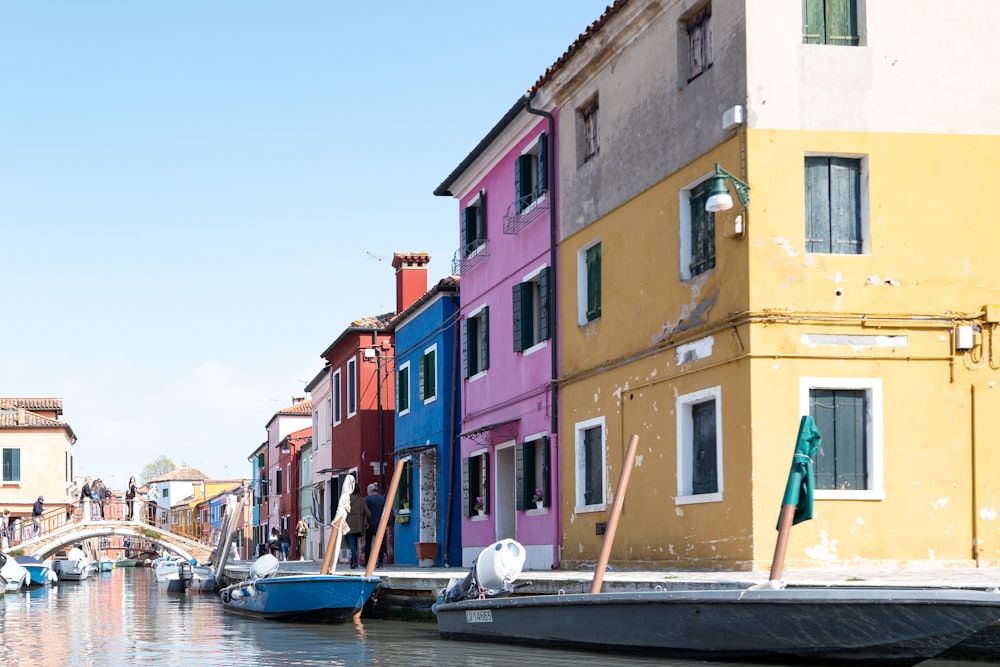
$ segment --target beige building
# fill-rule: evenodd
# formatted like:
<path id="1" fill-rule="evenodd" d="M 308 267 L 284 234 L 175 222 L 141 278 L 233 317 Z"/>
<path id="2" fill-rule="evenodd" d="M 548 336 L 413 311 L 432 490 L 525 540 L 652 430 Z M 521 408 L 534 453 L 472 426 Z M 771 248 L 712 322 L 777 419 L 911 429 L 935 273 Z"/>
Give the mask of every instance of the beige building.
<path id="1" fill-rule="evenodd" d="M 62 398 L 0 398 L 0 449 L 2 453 L 2 480 L 0 484 L 0 510 L 8 508 L 13 516 L 30 517 L 34 503 L 39 495 L 44 496 L 46 510 L 72 502 L 71 492 L 73 480 L 73 447 L 77 439 L 70 425 L 60 419 L 63 413 Z"/>
<path id="2" fill-rule="evenodd" d="M 561 402 L 563 566 L 592 562 L 598 554 L 629 434 L 640 435 L 639 455 L 611 559 L 627 566 L 766 569 L 775 550 L 775 526 L 801 415 L 813 415 L 822 433 L 815 518 L 793 530 L 787 561 L 789 568 L 874 563 L 903 566 L 1000 564 L 1000 342 L 1000 276 L 994 256 L 995 223 L 983 216 L 1000 162 L 1000 91 L 992 65 L 1000 60 L 1000 45 L 990 32 L 1000 19 L 1000 2 L 969 0 L 958 13 L 929 0 L 618 0 L 539 81 L 534 104 L 559 112 Z M 705 210 L 719 184 L 733 198 L 731 209 Z"/>

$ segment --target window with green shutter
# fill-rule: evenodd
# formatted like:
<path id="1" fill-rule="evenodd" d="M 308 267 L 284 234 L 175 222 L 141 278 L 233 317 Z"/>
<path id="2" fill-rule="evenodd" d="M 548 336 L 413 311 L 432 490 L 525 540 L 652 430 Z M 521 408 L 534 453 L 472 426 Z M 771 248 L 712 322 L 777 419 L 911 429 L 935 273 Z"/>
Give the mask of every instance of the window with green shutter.
<path id="1" fill-rule="evenodd" d="M 463 353 L 462 357 L 463 369 L 463 377 L 469 378 L 487 370 L 489 366 L 489 307 L 485 306 L 467 317 L 463 327 Z"/>
<path id="2" fill-rule="evenodd" d="M 601 260 L 601 243 L 598 242 L 586 250 L 585 255 L 586 287 L 586 318 L 588 322 L 598 319 L 601 315 L 601 289 L 602 285 Z"/>
<path id="3" fill-rule="evenodd" d="M 480 509 L 486 515 L 490 512 L 489 480 L 489 460 L 487 454 L 483 452 L 464 459 L 462 468 L 463 502 L 463 515 L 468 516 L 476 516 Z"/>
<path id="4" fill-rule="evenodd" d="M 870 487 L 868 464 L 869 457 L 868 428 L 867 422 L 869 413 L 868 392 L 863 389 L 833 389 L 811 388 L 809 392 L 810 413 L 822 438 L 821 446 L 815 462 L 817 489 L 854 490 L 864 490 Z"/>
<path id="5" fill-rule="evenodd" d="M 549 290 L 550 268 L 545 266 L 538 274 L 527 280 L 512 286 L 513 348 L 516 353 L 530 348 L 551 337 L 550 328 L 550 305 Z"/>
<path id="6" fill-rule="evenodd" d="M 857 0 L 802 0 L 803 43 L 835 45 L 856 46 L 860 44 Z"/>
<path id="7" fill-rule="evenodd" d="M 409 410 L 410 406 L 410 365 L 408 361 L 400 367 L 397 373 L 397 410 L 400 415 L 406 414 Z"/>
<path id="8" fill-rule="evenodd" d="M 2 453 L 2 481 L 7 482 L 17 482 L 21 481 L 20 463 L 20 448 L 3 448 Z"/>
<path id="9" fill-rule="evenodd" d="M 805 209 L 806 216 L 805 243 L 807 252 L 841 254 L 863 254 L 862 205 L 862 160 L 854 158 L 811 156 L 805 158 Z"/>
<path id="10" fill-rule="evenodd" d="M 476 200 L 465 208 L 462 213 L 462 256 L 466 257 L 471 254 L 484 244 L 486 239 L 486 194 L 483 190 L 479 195 Z"/>
<path id="11" fill-rule="evenodd" d="M 690 193 L 690 208 L 691 252 L 689 269 L 691 277 L 701 274 L 715 267 L 715 225 L 714 214 L 704 210 L 711 188 L 712 179 L 707 179 L 693 188 Z"/>
<path id="12" fill-rule="evenodd" d="M 516 446 L 515 457 L 516 509 L 521 510 L 535 509 L 540 502 L 542 506 L 548 506 L 550 502 L 549 483 L 549 438 L 543 437 L 526 441 Z"/>
<path id="13" fill-rule="evenodd" d="M 436 382 L 436 345 L 426 350 L 420 359 L 419 372 L 419 395 L 421 400 L 426 401 L 436 398 L 437 391 Z"/>
<path id="14" fill-rule="evenodd" d="M 604 477 L 603 426 L 594 426 L 583 430 L 584 485 L 583 495 L 584 505 L 594 505 L 604 503 L 604 492 L 603 483 Z"/>
<path id="15" fill-rule="evenodd" d="M 520 214 L 530 207 L 548 188 L 548 153 L 547 134 L 543 132 L 539 136 L 537 142 L 515 160 L 514 169 L 514 180 L 516 200 L 515 205 L 515 212 Z"/>
<path id="16" fill-rule="evenodd" d="M 691 405 L 691 416 L 693 425 L 692 454 L 693 469 L 692 492 L 696 495 L 701 494 L 718 493 L 717 443 L 716 424 L 716 404 L 715 400 L 711 400 Z"/>

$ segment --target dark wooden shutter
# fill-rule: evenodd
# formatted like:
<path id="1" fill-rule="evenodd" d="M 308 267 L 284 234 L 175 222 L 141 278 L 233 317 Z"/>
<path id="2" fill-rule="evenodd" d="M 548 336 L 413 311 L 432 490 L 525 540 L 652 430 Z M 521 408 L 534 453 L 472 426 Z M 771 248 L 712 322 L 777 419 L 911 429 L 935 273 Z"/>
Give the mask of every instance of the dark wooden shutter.
<path id="1" fill-rule="evenodd" d="M 421 401 L 426 398 L 425 389 L 425 357 L 421 356 L 419 359 L 418 368 L 418 396 Z"/>
<path id="2" fill-rule="evenodd" d="M 834 45 L 851 46 L 859 44 L 856 0 L 825 0 L 825 20 L 826 44 Z"/>
<path id="3" fill-rule="evenodd" d="M 552 315 L 550 306 L 551 302 L 550 297 L 550 267 L 544 267 L 539 274 L 539 322 L 540 340 L 548 340 L 551 336 L 551 329 L 550 324 Z"/>
<path id="4" fill-rule="evenodd" d="M 525 300 L 524 288 L 527 283 L 517 283 L 512 286 L 512 334 L 513 352 L 521 352 L 525 347 L 523 338 L 524 324 L 523 302 L 530 299 L 530 293 Z"/>
<path id="5" fill-rule="evenodd" d="M 716 426 L 716 402 L 712 400 L 692 405 L 693 438 L 692 492 L 694 495 L 718 492 L 718 484 Z"/>
<path id="6" fill-rule="evenodd" d="M 464 379 L 470 377 L 470 359 L 469 355 L 470 325 L 470 320 L 467 319 L 462 322 L 462 370 Z"/>
<path id="7" fill-rule="evenodd" d="M 693 188 L 690 193 L 691 245 L 691 254 L 690 273 L 692 277 L 715 267 L 715 237 L 714 214 L 705 210 L 705 204 L 709 195 L 712 179 L 708 179 Z"/>
<path id="8" fill-rule="evenodd" d="M 586 255 L 587 287 L 587 303 L 586 320 L 591 321 L 601 316 L 601 244 L 598 243 L 587 250 Z"/>
<path id="9" fill-rule="evenodd" d="M 532 194 L 533 181 L 532 176 L 532 164 L 534 156 L 527 154 L 518 157 L 515 163 L 515 190 L 517 198 L 516 212 L 521 213 L 534 199 L 528 196 Z"/>
<path id="10" fill-rule="evenodd" d="M 473 242 L 475 238 L 475 233 L 477 222 L 477 211 L 475 206 L 468 206 L 463 211 L 463 223 L 461 227 L 461 254 L 463 258 L 471 252 Z"/>
<path id="11" fill-rule="evenodd" d="M 601 450 L 602 444 L 602 427 L 596 426 L 584 430 L 584 476 L 585 480 L 584 495 L 584 505 L 594 505 L 603 502 L 604 497 L 603 482 L 603 458 Z"/>
<path id="12" fill-rule="evenodd" d="M 530 443 L 519 443 L 515 445 L 515 490 L 516 510 L 523 511 L 531 507 L 526 499 L 528 485 L 527 480 L 532 478 L 526 469 L 529 461 L 529 453 Z"/>
<path id="13" fill-rule="evenodd" d="M 543 490 L 543 503 L 546 507 L 550 505 L 551 492 L 550 487 L 550 468 L 551 462 L 550 440 L 548 436 L 544 436 L 540 442 L 543 449 L 543 465 L 542 476 L 543 482 L 542 486 Z"/>
<path id="14" fill-rule="evenodd" d="M 486 205 L 487 199 L 486 191 L 481 191 L 479 197 L 479 201 L 476 232 L 476 238 L 480 240 L 485 240 L 487 237 L 487 230 L 486 226 L 487 220 L 487 209 Z"/>
<path id="15" fill-rule="evenodd" d="M 480 478 L 482 481 L 484 504 L 484 511 L 489 514 L 490 510 L 490 501 L 489 466 L 489 456 L 485 453 L 478 457 L 480 464 Z"/>
<path id="16" fill-rule="evenodd" d="M 473 457 L 469 457 L 462 460 L 462 511 L 465 516 L 472 516 L 474 513 L 474 500 L 471 489 L 471 481 L 473 478 Z"/>
<path id="17" fill-rule="evenodd" d="M 480 346 L 479 353 L 480 363 L 478 371 L 486 371 L 489 367 L 489 307 L 485 306 L 481 312 L 479 317 L 480 333 L 479 331 Z"/>
<path id="18" fill-rule="evenodd" d="M 547 191 L 548 177 L 548 153 L 547 134 L 543 132 L 539 135 L 538 144 L 537 177 L 538 186 L 537 191 L 539 194 Z"/>
<path id="19" fill-rule="evenodd" d="M 806 252 L 823 253 L 828 253 L 832 252 L 830 232 L 830 200 L 829 177 L 829 158 L 823 157 L 805 157 L 805 204 L 806 224 L 805 237 Z"/>

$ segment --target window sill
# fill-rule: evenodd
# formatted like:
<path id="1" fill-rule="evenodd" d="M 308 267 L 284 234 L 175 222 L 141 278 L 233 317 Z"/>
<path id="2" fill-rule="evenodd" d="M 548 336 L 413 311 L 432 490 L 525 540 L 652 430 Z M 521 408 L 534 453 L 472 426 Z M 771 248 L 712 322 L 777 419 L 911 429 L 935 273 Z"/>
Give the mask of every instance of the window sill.
<path id="1" fill-rule="evenodd" d="M 579 514 L 597 512 L 604 512 L 607 508 L 606 502 L 601 504 L 581 506 L 576 506 L 574 509 L 574 513 Z"/>
<path id="2" fill-rule="evenodd" d="M 879 501 L 885 500 L 885 490 L 855 490 L 849 491 L 827 490 L 818 490 L 817 488 L 814 492 L 814 500 L 836 500 L 840 501 L 847 500 L 856 500 Z"/>
<path id="3" fill-rule="evenodd" d="M 471 521 L 475 522 L 480 521 L 487 521 L 489 518 L 489 514 L 483 514 L 481 515 L 477 515 L 470 517 Z"/>
<path id="4" fill-rule="evenodd" d="M 541 508 L 529 509 L 525 511 L 525 514 L 529 516 L 542 515 L 546 515 L 550 512 L 548 507 L 543 507 Z"/>
<path id="5" fill-rule="evenodd" d="M 678 496 L 675 497 L 675 504 L 678 505 L 699 504 L 715 502 L 722 502 L 723 498 L 723 493 L 707 493 L 705 494 Z"/>

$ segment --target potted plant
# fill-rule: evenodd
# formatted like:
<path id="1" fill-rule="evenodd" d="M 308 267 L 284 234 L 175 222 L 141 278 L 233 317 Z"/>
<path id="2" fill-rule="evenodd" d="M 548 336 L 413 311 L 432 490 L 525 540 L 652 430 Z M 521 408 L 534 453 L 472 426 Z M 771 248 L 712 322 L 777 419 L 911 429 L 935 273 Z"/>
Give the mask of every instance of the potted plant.
<path id="1" fill-rule="evenodd" d="M 483 516 L 485 513 L 485 507 L 484 502 L 485 500 L 483 496 L 477 496 L 474 508 L 477 511 L 478 515 Z"/>
<path id="2" fill-rule="evenodd" d="M 439 546 L 437 542 L 414 542 L 419 567 L 431 567 L 435 564 L 438 553 Z"/>
<path id="3" fill-rule="evenodd" d="M 542 509 L 544 500 L 544 492 L 543 488 L 536 488 L 532 499 L 537 509 Z"/>

